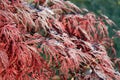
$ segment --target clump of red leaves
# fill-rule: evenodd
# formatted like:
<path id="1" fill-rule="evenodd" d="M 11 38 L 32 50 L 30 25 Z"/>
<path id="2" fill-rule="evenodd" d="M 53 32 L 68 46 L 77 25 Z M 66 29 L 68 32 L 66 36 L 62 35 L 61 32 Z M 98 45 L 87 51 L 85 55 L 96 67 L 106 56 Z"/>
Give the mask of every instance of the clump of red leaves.
<path id="1" fill-rule="evenodd" d="M 119 80 L 120 78 L 120 74 L 114 70 L 113 64 L 108 55 L 106 50 L 110 48 L 115 52 L 112 41 L 109 37 L 108 34 L 107 28 L 104 22 L 105 18 L 98 17 L 93 13 L 86 12 L 80 9 L 72 3 L 68 1 L 58 0 L 41 0 L 43 1 L 35 0 L 33 3 L 29 4 L 24 0 L 0 0 L 0 79 L 3 80 L 46 80 L 53 79 L 56 77 L 62 80 L 72 79 L 83 80 L 89 80 L 87 79 L 94 80 L 114 80 L 112 79 Z M 110 20 L 107 19 L 106 23 L 107 22 L 111 24 Z M 54 76 L 58 74 L 60 76 Z"/>

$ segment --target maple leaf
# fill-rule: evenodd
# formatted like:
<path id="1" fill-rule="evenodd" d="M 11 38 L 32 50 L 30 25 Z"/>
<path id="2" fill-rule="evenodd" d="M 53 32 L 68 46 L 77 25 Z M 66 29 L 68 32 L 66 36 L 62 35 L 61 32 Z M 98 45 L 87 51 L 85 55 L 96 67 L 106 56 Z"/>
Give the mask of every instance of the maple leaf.
<path id="1" fill-rule="evenodd" d="M 111 48 L 114 53 L 115 58 L 115 51 L 112 39 L 109 38 L 108 29 L 104 21 L 105 19 L 108 24 L 115 24 L 111 20 L 104 15 L 101 17 L 96 16 L 95 14 L 84 9 L 83 10 L 79 8 L 75 5 L 69 1 L 59 0 L 37 0 L 31 1 L 31 4 L 27 3 L 26 0 L 0 0 L 0 7 L 0 79 L 3 80 L 44 80 L 55 79 L 64 80 L 71 79 L 84 80 L 93 79 L 97 80 L 101 79 L 106 80 L 114 80 L 112 79 L 120 80 L 119 72 L 114 69 L 113 64 L 110 57 L 108 56 L 107 49 Z M 114 63 L 120 65 L 118 57 L 114 60 Z M 117 36 L 119 37 L 119 31 L 115 31 Z M 88 13 L 83 14 L 80 12 L 84 12 L 84 11 Z"/>

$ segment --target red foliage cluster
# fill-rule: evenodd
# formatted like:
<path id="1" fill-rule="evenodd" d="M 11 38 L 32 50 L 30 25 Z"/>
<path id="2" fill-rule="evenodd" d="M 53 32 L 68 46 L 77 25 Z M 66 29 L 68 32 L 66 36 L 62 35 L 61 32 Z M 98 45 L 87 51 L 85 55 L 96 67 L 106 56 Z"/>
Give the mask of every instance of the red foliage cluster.
<path id="1" fill-rule="evenodd" d="M 106 50 L 111 47 L 114 51 L 112 40 L 109 38 L 107 28 L 104 22 L 104 18 L 96 17 L 94 13 L 86 12 L 80 9 L 72 3 L 68 1 L 58 0 L 42 0 L 43 2 L 35 0 L 35 2 L 29 4 L 24 0 L 0 0 L 0 80 L 48 80 L 58 78 L 61 80 L 73 79 L 82 80 L 119 80 L 120 78 L 120 73 L 115 71 L 113 64 L 108 55 Z M 109 19 L 107 22 L 111 24 Z"/>

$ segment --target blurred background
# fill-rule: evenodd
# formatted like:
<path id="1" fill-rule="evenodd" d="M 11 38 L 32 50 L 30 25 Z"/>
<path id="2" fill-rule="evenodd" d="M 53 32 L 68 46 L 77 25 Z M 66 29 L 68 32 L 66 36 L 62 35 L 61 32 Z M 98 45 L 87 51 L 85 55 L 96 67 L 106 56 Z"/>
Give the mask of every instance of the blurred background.
<path id="1" fill-rule="evenodd" d="M 115 33 L 113 30 L 113 29 L 118 30 L 120 30 L 120 0 L 69 0 L 71 1 L 81 8 L 85 8 L 91 12 L 93 12 L 97 15 L 103 14 L 110 18 L 111 20 L 115 22 L 116 26 L 112 26 L 112 27 L 108 25 L 109 29 L 108 27 L 109 32 L 109 36 L 111 37 L 116 34 Z M 115 38 L 114 41 L 114 46 L 117 52 L 117 57 L 120 57 L 120 38 Z"/>

